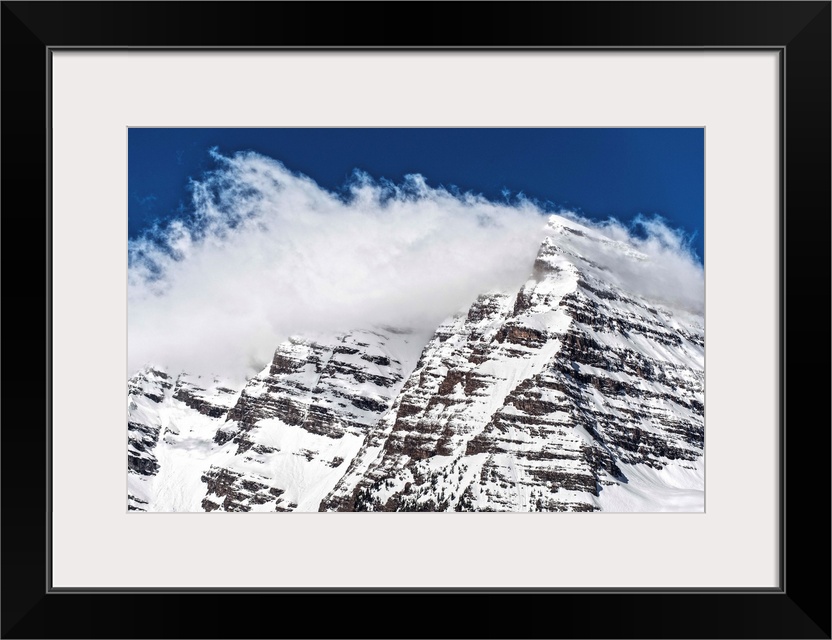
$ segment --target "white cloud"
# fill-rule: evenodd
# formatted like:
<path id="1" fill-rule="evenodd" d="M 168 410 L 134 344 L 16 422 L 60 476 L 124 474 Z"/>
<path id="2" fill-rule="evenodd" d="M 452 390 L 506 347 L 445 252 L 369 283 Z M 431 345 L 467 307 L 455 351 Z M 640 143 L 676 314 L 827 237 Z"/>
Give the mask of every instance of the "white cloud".
<path id="1" fill-rule="evenodd" d="M 129 243 L 129 366 L 131 373 L 148 362 L 196 373 L 219 373 L 240 379 L 268 363 L 277 344 L 291 334 L 342 330 L 371 325 L 409 326 L 428 332 L 449 315 L 465 307 L 482 291 L 517 289 L 526 279 L 545 231 L 547 215 L 530 200 L 496 203 L 472 194 L 457 194 L 429 187 L 421 176 L 409 176 L 403 184 L 379 183 L 357 171 L 344 197 L 324 190 L 308 177 L 295 174 L 276 161 L 250 152 L 229 157 L 214 154 L 220 168 L 193 184 L 194 217 L 177 220 Z M 657 273 L 622 266 L 623 281 L 655 274 L 658 283 L 642 290 L 679 290 L 675 277 L 689 278 L 701 269 L 687 252 L 680 238 L 658 221 L 643 221 L 648 237 L 636 241 L 640 250 L 673 267 Z M 628 240 L 628 231 L 612 222 L 600 230 L 611 238 Z"/>
<path id="2" fill-rule="evenodd" d="M 672 229 L 659 217 L 636 216 L 629 227 L 612 218 L 598 224 L 569 212 L 563 212 L 565 217 L 591 228 L 595 234 L 608 240 L 600 242 L 590 236 L 567 235 L 564 240 L 575 252 L 589 259 L 601 268 L 587 267 L 594 274 L 621 287 L 625 291 L 654 302 L 700 315 L 704 314 L 704 269 L 691 245 L 692 237 L 686 237 L 681 231 Z M 623 251 L 622 244 L 627 246 Z"/>

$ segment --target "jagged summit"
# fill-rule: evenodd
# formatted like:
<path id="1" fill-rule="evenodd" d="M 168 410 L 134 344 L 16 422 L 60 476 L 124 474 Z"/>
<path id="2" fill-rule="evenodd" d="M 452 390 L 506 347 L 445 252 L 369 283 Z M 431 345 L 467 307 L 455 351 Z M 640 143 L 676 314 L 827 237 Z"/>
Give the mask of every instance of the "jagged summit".
<path id="1" fill-rule="evenodd" d="M 310 339 L 297 337 L 279 346 L 271 363 L 239 390 L 148 369 L 131 378 L 128 388 L 128 456 L 130 508 L 143 510 L 308 511 L 474 511 L 703 510 L 704 327 L 703 317 L 625 290 L 612 268 L 586 256 L 611 256 L 608 264 L 649 259 L 633 247 L 573 221 L 553 215 L 527 282 L 516 292 L 482 294 L 467 311 L 443 322 L 429 339 L 391 328 L 372 328 Z"/>

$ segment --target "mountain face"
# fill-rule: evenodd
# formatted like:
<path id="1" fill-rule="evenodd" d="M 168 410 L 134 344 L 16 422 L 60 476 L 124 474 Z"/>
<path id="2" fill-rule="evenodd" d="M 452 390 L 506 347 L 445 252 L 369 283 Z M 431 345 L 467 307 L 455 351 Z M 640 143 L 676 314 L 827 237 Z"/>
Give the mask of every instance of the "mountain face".
<path id="1" fill-rule="evenodd" d="M 295 338 L 279 346 L 270 365 L 236 391 L 217 380 L 205 381 L 148 368 L 131 377 L 128 387 L 128 509 L 166 511 L 612 511 L 704 510 L 704 318 L 623 290 L 612 270 L 585 257 L 587 247 L 634 263 L 647 259 L 627 244 L 610 240 L 581 225 L 553 217 L 528 281 L 517 292 L 482 294 L 467 311 L 442 323 L 428 340 L 402 330 L 375 327 L 333 336 Z"/>

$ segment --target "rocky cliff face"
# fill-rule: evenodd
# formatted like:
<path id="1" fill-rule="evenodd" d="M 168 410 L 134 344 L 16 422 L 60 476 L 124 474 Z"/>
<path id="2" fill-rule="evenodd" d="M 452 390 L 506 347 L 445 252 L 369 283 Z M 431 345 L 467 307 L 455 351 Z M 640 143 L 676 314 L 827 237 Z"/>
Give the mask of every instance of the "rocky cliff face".
<path id="1" fill-rule="evenodd" d="M 136 511 L 159 510 L 194 510 L 200 503 L 202 489 L 194 473 L 214 452 L 210 442 L 239 394 L 226 386 L 220 379 L 207 380 L 182 374 L 175 378 L 156 368 L 149 367 L 133 376 L 128 383 L 128 509 Z"/>
<path id="2" fill-rule="evenodd" d="M 701 499 L 704 440 L 704 318 L 624 291 L 609 268 L 583 257 L 585 243 L 595 243 L 619 260 L 644 260 L 634 249 L 576 224 L 553 218 L 528 280 L 518 292 L 482 294 L 465 313 L 444 322 L 424 345 L 417 337 L 380 329 L 315 340 L 296 339 L 278 347 L 272 363 L 237 394 L 217 385 L 208 390 L 180 377 L 174 384 L 164 373 L 147 371 L 131 381 L 131 398 L 140 398 L 130 416 L 129 468 L 134 476 L 151 477 L 165 466 L 155 456 L 164 422 L 138 410 L 149 403 L 168 402 L 212 422 L 213 430 L 199 474 L 199 510 L 404 511 L 579 511 L 663 508 L 681 504 L 688 510 Z"/>
<path id="3" fill-rule="evenodd" d="M 202 505 L 206 511 L 294 510 L 315 511 L 323 497 L 333 488 L 362 445 L 368 431 L 389 408 L 405 380 L 420 345 L 408 332 L 380 329 L 356 331 L 328 339 L 309 340 L 293 339 L 277 348 L 271 364 L 247 384 L 213 439 L 223 452 L 202 477 L 207 489 Z"/>

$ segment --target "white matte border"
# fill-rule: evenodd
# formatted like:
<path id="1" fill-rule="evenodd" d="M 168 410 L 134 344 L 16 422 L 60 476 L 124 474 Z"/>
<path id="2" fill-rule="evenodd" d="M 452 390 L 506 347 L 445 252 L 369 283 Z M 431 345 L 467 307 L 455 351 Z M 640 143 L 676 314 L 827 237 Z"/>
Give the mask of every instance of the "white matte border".
<path id="1" fill-rule="evenodd" d="M 778 101 L 778 58 L 775 52 L 422 52 L 59 52 L 53 53 L 53 583 L 55 587 L 628 587 L 774 587 L 778 580 Z M 706 514 L 125 514 L 125 438 L 127 171 L 127 126 L 706 126 Z"/>

